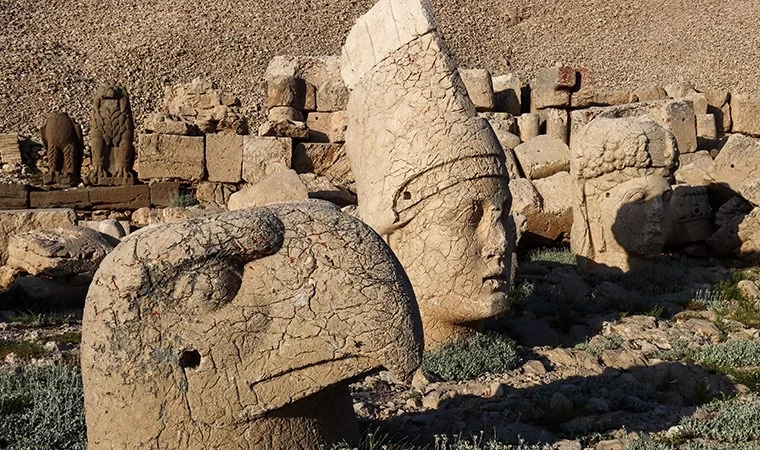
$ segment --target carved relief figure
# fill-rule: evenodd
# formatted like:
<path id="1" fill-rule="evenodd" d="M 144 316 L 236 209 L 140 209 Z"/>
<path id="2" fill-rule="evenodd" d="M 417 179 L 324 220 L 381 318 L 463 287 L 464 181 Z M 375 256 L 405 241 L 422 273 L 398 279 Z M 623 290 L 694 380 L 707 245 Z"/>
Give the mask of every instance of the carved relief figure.
<path id="1" fill-rule="evenodd" d="M 150 227 L 129 235 L 102 263 L 88 292 L 82 330 L 82 364 L 89 449 L 136 448 L 195 449 L 318 449 L 343 439 L 351 441 L 358 433 L 347 383 L 384 367 L 408 382 L 420 362 L 422 347 L 421 324 L 412 288 L 394 254 L 369 227 L 325 202 L 313 200 L 231 212 L 212 217 Z"/>
<path id="2" fill-rule="evenodd" d="M 105 84 L 99 87 L 94 95 L 91 117 L 91 145 L 93 172 L 89 178 L 90 184 L 134 184 L 133 166 L 135 157 L 135 153 L 133 141 L 134 127 L 131 109 L 126 90 L 118 86 Z"/>
<path id="3" fill-rule="evenodd" d="M 46 152 L 48 171 L 43 177 L 44 184 L 57 184 L 75 186 L 81 181 L 80 177 L 84 146 L 82 131 L 81 127 L 67 114 L 62 112 L 53 112 L 48 117 L 40 131 Z"/>
<path id="4" fill-rule="evenodd" d="M 511 201 L 504 153 L 488 122 L 478 116 L 439 32 L 429 3 L 418 0 L 380 0 L 352 29 L 344 46 L 342 58 L 342 75 L 351 92 L 348 105 L 349 123 L 346 136 L 346 149 L 356 180 L 359 217 L 384 237 L 403 265 L 412 282 L 422 315 L 426 349 L 453 337 L 471 334 L 482 320 L 506 312 L 511 280 L 511 260 L 514 232 L 508 224 Z"/>
<path id="5" fill-rule="evenodd" d="M 597 118 L 581 130 L 571 149 L 571 174 L 574 183 L 573 202 L 574 219 L 571 235 L 571 247 L 588 269 L 601 271 L 615 269 L 626 272 L 662 252 L 671 225 L 670 198 L 672 191 L 669 178 L 678 163 L 678 150 L 673 134 L 650 119 L 642 118 L 623 118 L 615 119 Z"/>

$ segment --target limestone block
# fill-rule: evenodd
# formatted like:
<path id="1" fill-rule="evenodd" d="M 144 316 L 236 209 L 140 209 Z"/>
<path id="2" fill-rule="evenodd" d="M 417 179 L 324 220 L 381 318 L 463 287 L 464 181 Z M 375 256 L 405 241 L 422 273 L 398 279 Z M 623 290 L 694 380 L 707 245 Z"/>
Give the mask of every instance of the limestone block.
<path id="1" fill-rule="evenodd" d="M 507 130 L 516 128 L 514 119 L 509 121 L 496 119 L 493 119 L 488 119 L 496 136 L 504 151 L 506 167 L 510 179 L 522 177 L 517 160 L 513 150 L 521 143 L 520 138 Z M 494 113 L 498 115 L 503 113 Z M 512 125 L 511 127 L 507 125 Z"/>
<path id="2" fill-rule="evenodd" d="M 705 93 L 707 95 L 708 107 L 708 113 L 713 114 L 716 120 L 716 124 L 719 132 L 726 133 L 731 130 L 732 124 L 730 101 L 730 93 L 726 90 L 717 90 L 706 90 Z"/>
<path id="3" fill-rule="evenodd" d="M 295 108 L 286 106 L 270 107 L 267 116 L 268 121 L 277 122 L 287 120 L 299 122 L 305 121 L 303 113 L 299 110 Z"/>
<path id="4" fill-rule="evenodd" d="M 14 133 L 7 133 L 5 134 L 0 134 L 0 162 L 3 164 L 21 164 L 22 162 L 21 151 L 18 134 Z"/>
<path id="5" fill-rule="evenodd" d="M 541 109 L 549 107 L 566 107 L 570 106 L 571 91 L 576 84 L 576 70 L 568 66 L 557 66 L 542 70 L 531 84 L 531 110 Z"/>
<path id="6" fill-rule="evenodd" d="M 669 97 L 675 99 L 683 99 L 688 95 L 697 91 L 692 83 L 684 81 L 680 81 L 667 84 L 663 88 Z"/>
<path id="7" fill-rule="evenodd" d="M 696 125 L 693 107 L 690 102 L 682 100 L 662 100 L 664 101 L 647 102 L 605 107 L 594 107 L 581 110 L 571 111 L 570 120 L 571 125 L 570 138 L 571 146 L 575 136 L 584 126 L 597 117 L 612 118 L 639 117 L 647 117 L 656 122 L 675 135 L 680 153 L 690 153 L 697 150 Z"/>
<path id="8" fill-rule="evenodd" d="M 302 200 L 309 199 L 308 190 L 295 171 L 288 169 L 270 174 L 257 183 L 242 189 L 230 195 L 227 208 L 231 211 L 257 207 L 273 203 Z"/>
<path id="9" fill-rule="evenodd" d="M 88 445 L 91 450 L 189 447 L 178 442 L 178 436 L 198 449 L 246 448 L 315 450 L 360 437 L 347 383 L 384 368 L 400 381 L 408 382 L 419 366 L 422 353 L 421 326 L 413 291 L 397 259 L 380 237 L 367 226 L 325 202 L 309 201 L 243 211 L 151 227 L 128 236 L 105 260 L 90 287 L 84 311 L 81 358 Z"/>
<path id="10" fill-rule="evenodd" d="M 315 98 L 314 87 L 302 79 L 294 76 L 278 76 L 280 77 L 267 78 L 267 101 L 266 105 L 268 108 L 279 107 L 291 107 L 302 110 L 308 108 L 307 97 L 311 97 L 311 101 Z"/>
<path id="11" fill-rule="evenodd" d="M 696 115 L 704 115 L 708 113 L 708 101 L 706 93 L 696 92 L 696 91 L 685 95 L 684 99 L 692 101 L 694 109 Z"/>
<path id="12" fill-rule="evenodd" d="M 593 76 L 590 70 L 585 67 L 575 67 L 576 75 L 576 81 L 572 89 L 570 100 L 570 107 L 575 108 L 591 107 L 597 97 L 595 84 Z"/>
<path id="13" fill-rule="evenodd" d="M 567 144 L 569 140 L 569 115 L 567 110 L 556 108 L 546 108 L 546 134 Z"/>
<path id="14" fill-rule="evenodd" d="M 715 159 L 713 168 L 710 174 L 715 184 L 738 194 L 741 185 L 748 180 L 760 177 L 760 140 L 738 134 L 732 134 L 728 139 Z"/>
<path id="15" fill-rule="evenodd" d="M 307 88 L 305 103 L 303 107 L 295 106 L 299 109 L 306 111 L 321 111 L 326 112 L 344 110 L 348 101 L 348 91 L 341 77 L 340 58 L 336 56 L 321 56 L 317 57 L 305 56 L 277 56 L 270 61 L 265 74 L 267 80 L 279 77 L 295 77 L 305 81 Z"/>
<path id="16" fill-rule="evenodd" d="M 460 67 L 459 72 L 468 94 L 474 105 L 477 111 L 493 111 L 495 108 L 494 91 L 491 74 L 487 69 L 461 69 Z"/>
<path id="17" fill-rule="evenodd" d="M 519 145 L 514 150 L 515 154 L 522 170 L 526 177 L 533 180 L 548 177 L 562 171 L 568 171 L 570 162 L 570 151 L 567 145 L 563 142 L 557 139 L 547 135 L 542 135 L 534 138 L 529 141 Z"/>
<path id="18" fill-rule="evenodd" d="M 522 142 L 526 142 L 540 134 L 540 116 L 535 113 L 526 113 L 516 118 L 517 124 L 518 134 Z"/>
<path id="19" fill-rule="evenodd" d="M 494 102 L 496 111 L 509 113 L 516 117 L 522 114 L 522 83 L 516 72 L 511 72 L 506 74 L 492 77 L 492 82 L 494 94 Z"/>
<path id="20" fill-rule="evenodd" d="M 139 138 L 139 147 L 137 167 L 138 177 L 143 180 L 157 178 L 173 178 L 190 181 L 201 181 L 205 173 L 205 140 L 203 136 L 192 136 L 141 134 Z"/>
<path id="21" fill-rule="evenodd" d="M 25 232 L 42 229 L 51 229 L 66 225 L 76 225 L 76 215 L 73 209 L 29 209 L 27 210 L 0 210 L 0 263 L 4 264 L 8 257 L 8 241 L 11 236 Z"/>
<path id="22" fill-rule="evenodd" d="M 530 222 L 530 218 L 539 214 L 543 207 L 543 202 L 532 181 L 525 178 L 511 178 L 509 182 L 509 188 L 513 198 L 512 211 L 520 214 L 526 217 Z"/>
<path id="23" fill-rule="evenodd" d="M 640 101 L 636 94 L 629 91 L 619 90 L 597 90 L 594 95 L 593 105 L 606 105 L 608 106 L 621 105 Z"/>
<path id="24" fill-rule="evenodd" d="M 717 144 L 717 129 L 715 116 L 712 114 L 704 114 L 695 116 L 696 123 L 698 146 L 701 149 L 709 149 L 714 148 Z"/>
<path id="25" fill-rule="evenodd" d="M 135 185 L 133 186 L 101 187 L 91 188 L 90 193 L 90 199 L 93 209 L 98 210 L 135 210 L 142 207 L 150 207 L 150 190 L 148 185 Z"/>
<path id="26" fill-rule="evenodd" d="M 705 241 L 713 234 L 712 217 L 712 211 L 709 200 L 707 186 L 692 186 L 680 184 L 673 186 L 670 202 L 672 225 L 665 245 L 678 245 Z"/>
<path id="27" fill-rule="evenodd" d="M 747 214 L 738 215 L 732 218 L 718 229 L 706 242 L 711 249 L 720 256 L 726 256 L 733 255 L 752 260 L 758 260 L 760 256 L 760 208 L 756 207 Z"/>
<path id="28" fill-rule="evenodd" d="M 357 202 L 356 194 L 342 187 L 334 185 L 328 178 L 310 173 L 300 174 L 299 177 L 307 189 L 308 194 L 308 198 L 325 200 L 335 204 L 340 207 L 344 207 L 350 205 L 355 205 Z"/>
<path id="29" fill-rule="evenodd" d="M 178 182 L 159 182 L 157 183 L 153 183 L 149 185 L 150 197 L 150 205 L 156 207 L 178 206 L 172 203 L 176 202 L 181 194 L 182 185 Z"/>
<path id="30" fill-rule="evenodd" d="M 127 235 L 131 231 L 130 222 L 129 220 L 124 220 L 106 219 L 104 220 L 88 220 L 79 222 L 80 226 L 89 228 L 97 231 L 107 236 L 120 240 Z"/>
<path id="31" fill-rule="evenodd" d="M 572 206 L 568 199 L 568 192 L 572 192 L 572 180 L 569 172 L 563 171 L 542 179 L 532 181 L 542 201 L 542 207 L 539 214 L 528 220 L 528 231 L 536 235 L 554 242 L 569 239 L 573 221 Z"/>
<path id="32" fill-rule="evenodd" d="M 21 209 L 29 207 L 29 185 L 17 183 L 4 183 L 0 185 L 0 209 Z"/>
<path id="33" fill-rule="evenodd" d="M 516 133 L 517 131 L 517 123 L 515 118 L 511 113 L 497 112 L 479 112 L 478 116 L 486 119 L 494 130 L 494 131 L 499 130 L 503 132 Z"/>
<path id="34" fill-rule="evenodd" d="M 733 133 L 740 133 L 750 135 L 760 135 L 760 95 L 750 94 L 732 94 L 730 104 L 731 108 L 732 128 Z"/>
<path id="35" fill-rule="evenodd" d="M 226 134 L 212 134 L 206 135 L 206 168 L 208 176 L 208 180 L 213 182 L 236 183 L 241 182 L 243 155 L 243 147 L 244 137 L 240 135 Z"/>
<path id="36" fill-rule="evenodd" d="M 101 233 L 90 228 L 71 225 L 52 229 L 36 230 L 16 234 L 10 237 L 8 244 L 8 256 L 7 265 L 32 275 L 44 275 L 52 277 L 64 277 L 91 278 L 106 255 L 112 251 L 114 247 Z"/>
<path id="37" fill-rule="evenodd" d="M 196 191 L 196 200 L 203 205 L 209 205 L 219 207 L 226 207 L 230 197 L 233 193 L 237 191 L 236 186 L 227 184 L 208 182 L 202 182 L 198 184 Z"/>
<path id="38" fill-rule="evenodd" d="M 308 129 L 306 123 L 302 122 L 288 120 L 274 121 L 268 120 L 261 125 L 258 130 L 258 136 L 264 136 L 279 137 L 297 139 L 308 139 L 310 134 Z"/>
<path id="39" fill-rule="evenodd" d="M 326 177 L 330 182 L 351 192 L 355 192 L 355 181 L 343 144 L 316 143 L 298 143 L 294 149 L 293 154 L 292 167 L 298 174 L 308 173 L 312 173 Z"/>
<path id="40" fill-rule="evenodd" d="M 707 186 L 713 183 L 712 174 L 714 162 L 708 151 L 700 151 L 690 155 L 697 155 L 695 158 L 684 160 L 674 174 L 677 183 L 695 186 Z"/>
<path id="41" fill-rule="evenodd" d="M 69 190 L 53 191 L 35 191 L 30 193 L 30 208 L 68 208 L 85 209 L 90 207 L 91 203 L 89 193 L 89 189 L 85 188 L 78 188 Z"/>
<path id="42" fill-rule="evenodd" d="M 341 143 L 345 141 L 345 133 L 348 122 L 347 111 L 336 111 L 334 112 L 312 112 L 308 114 L 306 124 L 309 130 L 308 137 L 311 142 L 334 143 Z"/>
<path id="43" fill-rule="evenodd" d="M 164 113 L 155 113 L 146 120 L 144 126 L 146 132 L 157 134 L 196 135 L 197 128 L 194 124 L 181 120 L 176 119 L 169 115 Z"/>
<path id="44" fill-rule="evenodd" d="M 633 94 L 638 100 L 640 102 L 649 102 L 653 101 L 664 100 L 668 98 L 667 92 L 663 88 L 662 86 L 656 85 L 652 85 L 648 86 L 643 86 L 634 91 Z"/>
<path id="45" fill-rule="evenodd" d="M 245 136 L 244 139 L 242 165 L 242 179 L 249 183 L 254 184 L 262 180 L 267 176 L 279 171 L 286 170 L 291 167 L 292 153 L 292 140 L 288 138 Z"/>

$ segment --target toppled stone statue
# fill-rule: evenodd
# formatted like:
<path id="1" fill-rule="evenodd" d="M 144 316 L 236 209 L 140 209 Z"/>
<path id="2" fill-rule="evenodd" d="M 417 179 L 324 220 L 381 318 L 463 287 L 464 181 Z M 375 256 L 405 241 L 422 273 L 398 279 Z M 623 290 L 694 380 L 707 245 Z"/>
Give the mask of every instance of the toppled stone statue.
<path id="1" fill-rule="evenodd" d="M 115 185 L 134 184 L 135 180 L 133 169 L 135 154 L 133 141 L 134 129 L 133 119 L 130 105 L 126 90 L 120 86 L 104 84 L 99 87 L 94 95 L 91 116 L 91 136 L 90 140 L 93 171 L 89 176 L 87 181 L 93 185 Z"/>
<path id="2" fill-rule="evenodd" d="M 652 120 L 645 118 L 621 118 L 617 119 L 597 118 L 583 128 L 571 147 L 571 175 L 573 179 L 573 225 L 571 233 L 571 248 L 579 257 L 579 264 L 590 270 L 603 271 L 607 269 L 627 271 L 659 253 L 665 244 L 670 227 L 670 198 L 672 190 L 668 179 L 678 163 L 678 148 L 673 134 Z"/>
<path id="3" fill-rule="evenodd" d="M 81 180 L 81 170 L 84 147 L 82 128 L 68 114 L 61 112 L 53 112 L 48 117 L 40 131 L 46 152 L 48 171 L 43 177 L 43 183 L 48 184 L 58 184 L 68 186 L 77 186 Z"/>
<path id="4" fill-rule="evenodd" d="M 514 243 L 508 223 L 511 201 L 504 152 L 487 120 L 479 117 L 439 32 L 430 6 L 425 0 L 381 0 L 365 15 L 359 19 L 348 35 L 342 54 L 342 76 L 351 92 L 348 104 L 349 123 L 346 134 L 346 150 L 355 176 L 358 201 L 357 216 L 384 237 L 403 265 L 414 287 L 423 320 L 426 347 L 430 348 L 457 335 L 471 334 L 481 320 L 506 312 L 511 280 L 511 256 Z"/>
<path id="5" fill-rule="evenodd" d="M 408 382 L 421 359 L 421 324 L 410 283 L 392 252 L 370 228 L 325 202 L 307 200 L 148 227 L 130 235 L 104 260 L 93 281 L 86 303 L 82 334 L 82 364 L 89 449 L 119 448 L 213 449 L 328 449 L 330 441 L 356 438 L 357 430 L 347 383 L 383 367 Z"/>

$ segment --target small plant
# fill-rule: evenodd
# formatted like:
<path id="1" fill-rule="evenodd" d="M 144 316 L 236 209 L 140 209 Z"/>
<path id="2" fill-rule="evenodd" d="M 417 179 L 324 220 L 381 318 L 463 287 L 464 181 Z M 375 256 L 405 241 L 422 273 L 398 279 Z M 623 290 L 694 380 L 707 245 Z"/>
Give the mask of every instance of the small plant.
<path id="1" fill-rule="evenodd" d="M 471 337 L 456 339 L 424 354 L 422 366 L 424 370 L 449 381 L 458 381 L 476 378 L 487 373 L 503 373 L 518 367 L 521 361 L 519 353 L 520 348 L 515 342 L 502 334 L 490 332 L 491 333 L 479 333 Z"/>
<path id="2" fill-rule="evenodd" d="M 702 408 L 709 416 L 705 419 L 699 419 L 687 418 L 681 421 L 681 424 L 689 435 L 696 437 L 714 440 L 723 443 L 739 443 L 760 440 L 760 404 L 753 402 L 743 402 L 737 399 L 712 402 Z"/>
<path id="3" fill-rule="evenodd" d="M 198 203 L 196 199 L 192 194 L 188 193 L 180 193 L 173 196 L 169 201 L 169 207 L 187 207 L 196 205 Z"/>
<path id="4" fill-rule="evenodd" d="M 723 343 L 711 344 L 704 347 L 694 356 L 698 362 L 710 366 L 745 367 L 750 366 L 760 366 L 760 343 L 748 340 L 731 340 Z"/>
<path id="5" fill-rule="evenodd" d="M 528 281 L 524 281 L 515 285 L 510 294 L 509 299 L 510 311 L 517 313 L 522 312 L 525 307 L 525 299 L 535 291 L 535 285 Z"/>
<path id="6" fill-rule="evenodd" d="M 614 333 L 607 336 L 599 336 L 595 338 L 593 343 L 589 341 L 575 345 L 575 349 L 586 351 L 593 356 L 597 358 L 601 357 L 604 350 L 613 350 L 620 349 L 623 343 L 623 339 L 621 335 Z"/>
<path id="7" fill-rule="evenodd" d="M 20 359 L 25 360 L 41 357 L 47 353 L 42 344 L 34 341 L 0 340 L 0 360 L 4 359 L 8 354 L 12 353 Z"/>
<path id="8" fill-rule="evenodd" d="M 576 255 L 568 248 L 542 248 L 532 250 L 528 255 L 528 260 L 531 262 L 548 262 L 575 266 L 577 263 Z"/>

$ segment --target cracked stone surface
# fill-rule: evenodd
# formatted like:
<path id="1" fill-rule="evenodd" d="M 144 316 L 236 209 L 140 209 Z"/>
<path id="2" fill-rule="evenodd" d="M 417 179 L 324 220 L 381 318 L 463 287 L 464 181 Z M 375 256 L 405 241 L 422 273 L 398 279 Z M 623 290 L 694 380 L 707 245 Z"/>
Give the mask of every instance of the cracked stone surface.
<path id="1" fill-rule="evenodd" d="M 126 237 L 106 258 L 94 278 L 86 303 L 82 334 L 82 363 L 89 448 L 314 449 L 338 439 L 352 439 L 357 434 L 347 383 L 384 367 L 407 381 L 419 365 L 422 347 L 421 324 L 411 285 L 392 252 L 370 228 L 325 202 L 304 201 L 238 211 L 176 223 L 150 226 Z"/>
<path id="2" fill-rule="evenodd" d="M 356 180 L 358 203 L 357 216 L 384 237 L 403 265 L 414 287 L 423 320 L 426 347 L 430 348 L 454 336 L 471 333 L 479 321 L 506 312 L 510 281 L 511 252 L 515 243 L 508 224 L 511 201 L 504 153 L 487 120 L 479 117 L 441 36 L 431 8 L 425 0 L 381 0 L 353 26 L 343 49 L 341 73 L 351 92 L 347 108 L 349 117 L 345 146 Z"/>
<path id="3" fill-rule="evenodd" d="M 678 149 L 673 134 L 650 119 L 634 118 L 611 119 L 597 118 L 581 130 L 571 149 L 571 175 L 573 179 L 573 226 L 571 232 L 571 248 L 582 259 L 578 263 L 593 271 L 618 270 L 626 271 L 660 253 L 665 243 L 671 220 L 669 201 L 672 191 L 668 178 L 678 163 Z"/>

